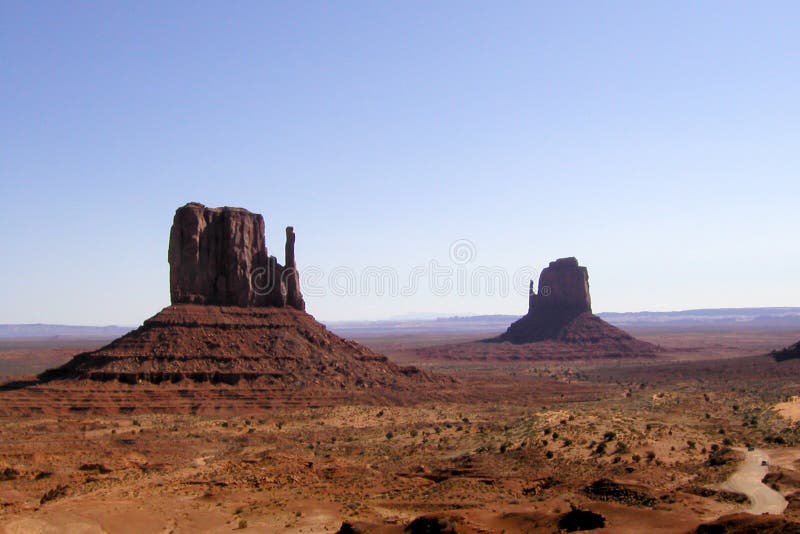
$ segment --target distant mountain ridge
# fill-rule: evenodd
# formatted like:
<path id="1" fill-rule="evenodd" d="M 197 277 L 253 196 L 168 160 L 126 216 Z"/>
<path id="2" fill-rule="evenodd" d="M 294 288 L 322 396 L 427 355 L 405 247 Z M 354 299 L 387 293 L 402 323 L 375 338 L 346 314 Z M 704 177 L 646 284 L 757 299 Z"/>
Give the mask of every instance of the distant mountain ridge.
<path id="1" fill-rule="evenodd" d="M 800 328 L 800 307 L 766 307 L 762 308 L 738 308 L 698 309 L 664 312 L 607 312 L 596 314 L 615 326 L 639 328 L 667 328 L 671 327 L 694 328 L 736 327 L 747 328 Z M 420 332 L 445 332 L 482 334 L 503 331 L 511 320 L 518 319 L 521 315 L 498 314 L 411 319 L 394 319 L 370 321 L 331 321 L 326 324 L 333 331 L 346 337 L 372 333 L 391 332 L 415 333 Z M 85 326 L 46 324 L 0 324 L 0 338 L 32 338 L 55 337 L 82 338 L 115 338 L 133 330 L 134 326 Z"/>
<path id="2" fill-rule="evenodd" d="M 118 337 L 134 329 L 136 327 L 115 325 L 105 326 L 83 326 L 33 323 L 35 324 L 0 324 L 0 339 L 5 338 L 93 338 L 102 339 Z"/>
<path id="3" fill-rule="evenodd" d="M 645 329 L 667 329 L 672 327 L 693 329 L 712 328 L 800 328 L 800 307 L 767 307 L 765 308 L 740 308 L 698 309 L 664 312 L 604 312 L 597 315 L 612 325 L 622 328 Z M 367 334 L 396 333 L 474 333 L 478 335 L 504 332 L 509 322 L 522 316 L 508 315 L 476 315 L 474 316 L 456 316 L 433 319 L 404 320 L 353 321 L 329 322 L 328 327 L 341 335 L 359 336 Z"/>
<path id="4" fill-rule="evenodd" d="M 759 327 L 763 326 L 800 325 L 800 307 L 768 307 L 766 308 L 739 308 L 697 309 L 669 312 L 610 312 L 599 314 L 606 320 L 613 323 L 623 325 L 627 324 L 644 326 L 649 325 L 666 324 L 692 326 L 724 324 Z"/>

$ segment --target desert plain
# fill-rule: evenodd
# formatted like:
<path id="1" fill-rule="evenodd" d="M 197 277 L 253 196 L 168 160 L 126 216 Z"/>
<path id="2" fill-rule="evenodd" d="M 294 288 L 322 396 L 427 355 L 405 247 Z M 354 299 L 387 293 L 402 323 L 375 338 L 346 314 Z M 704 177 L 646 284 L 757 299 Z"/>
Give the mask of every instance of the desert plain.
<path id="1" fill-rule="evenodd" d="M 469 340 L 464 334 L 436 335 L 430 351 L 431 336 L 385 332 L 362 335 L 359 341 L 396 362 L 455 378 L 420 389 L 351 394 L 283 395 L 256 385 L 76 383 L 72 386 L 20 387 L 37 373 L 65 362 L 75 353 L 102 345 L 101 340 L 4 340 L 0 353 L 6 383 L 0 395 L 0 531 L 7 533 L 50 532 L 398 532 L 553 532 L 591 529 L 598 532 L 741 532 L 754 520 L 760 531 L 794 532 L 800 513 L 800 404 L 793 401 L 800 385 L 798 360 L 778 362 L 767 353 L 800 339 L 800 329 L 711 328 L 703 330 L 661 327 L 632 331 L 638 338 L 663 348 L 656 357 L 534 360 L 435 359 L 436 347 Z M 702 530 L 722 516 L 727 530 Z"/>

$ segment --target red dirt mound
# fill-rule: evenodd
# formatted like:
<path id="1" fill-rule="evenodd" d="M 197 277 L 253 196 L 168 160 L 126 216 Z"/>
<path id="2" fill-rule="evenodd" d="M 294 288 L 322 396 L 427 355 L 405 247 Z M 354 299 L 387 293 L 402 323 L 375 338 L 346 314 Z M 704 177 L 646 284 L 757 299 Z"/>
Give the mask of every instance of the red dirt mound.
<path id="1" fill-rule="evenodd" d="M 386 387 L 398 389 L 408 388 L 421 381 L 433 381 L 434 377 L 415 368 L 400 368 L 383 356 L 353 341 L 345 340 L 331 333 L 310 315 L 296 308 L 215 306 L 186 304 L 176 304 L 166 308 L 148 320 L 139 328 L 98 350 L 80 354 L 64 366 L 44 372 L 39 378 L 45 382 L 64 379 L 115 380 L 129 384 L 191 381 L 200 382 L 235 384 L 242 380 L 287 388 L 320 387 L 337 390 L 352 388 Z"/>

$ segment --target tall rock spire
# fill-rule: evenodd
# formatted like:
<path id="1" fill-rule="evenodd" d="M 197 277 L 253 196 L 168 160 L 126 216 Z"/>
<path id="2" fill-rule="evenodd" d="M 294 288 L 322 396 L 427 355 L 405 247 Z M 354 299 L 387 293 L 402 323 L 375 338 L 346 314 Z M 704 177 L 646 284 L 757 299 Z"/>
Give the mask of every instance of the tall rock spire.
<path id="1" fill-rule="evenodd" d="M 295 234 L 292 226 L 287 226 L 286 231 L 285 256 L 285 264 L 283 280 L 286 286 L 286 305 L 297 309 L 304 310 L 305 304 L 301 292 L 299 282 L 299 276 L 296 265 L 295 256 Z"/>

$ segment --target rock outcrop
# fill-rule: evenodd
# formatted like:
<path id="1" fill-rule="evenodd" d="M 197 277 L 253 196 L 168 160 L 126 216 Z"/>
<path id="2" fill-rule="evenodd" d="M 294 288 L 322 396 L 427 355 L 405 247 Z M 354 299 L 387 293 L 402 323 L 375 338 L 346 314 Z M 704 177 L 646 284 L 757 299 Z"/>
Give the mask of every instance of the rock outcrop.
<path id="1" fill-rule="evenodd" d="M 533 290 L 533 280 L 530 285 L 528 314 L 512 325 L 501 339 L 517 343 L 525 343 L 558 338 L 564 327 L 583 314 L 592 314 L 587 268 L 579 265 L 575 257 L 559 259 L 550 263 L 541 273 L 539 279 L 538 294 Z"/>
<path id="2" fill-rule="evenodd" d="M 540 274 L 537 293 L 532 280 L 530 285 L 528 313 L 510 325 L 506 332 L 497 337 L 476 342 L 438 345 L 411 351 L 417 356 L 437 360 L 509 361 L 572 360 L 617 357 L 651 357 L 663 349 L 649 343 L 636 339 L 626 332 L 608 323 L 592 313 L 587 268 L 579 265 L 575 257 L 559 259 L 550 263 Z"/>
<path id="3" fill-rule="evenodd" d="M 426 378 L 427 374 L 415 368 L 400 368 L 385 357 L 359 344 L 334 335 L 310 315 L 294 308 L 219 306 L 187 304 L 177 304 L 168 307 L 144 322 L 142 326 L 96 351 L 80 354 L 62 367 L 47 371 L 40 376 L 41 380 L 86 379 L 103 382 L 116 381 L 129 384 L 146 383 L 193 383 L 226 384 L 249 383 L 286 388 L 322 388 L 339 390 L 409 385 L 411 377 Z"/>
<path id="4" fill-rule="evenodd" d="M 569 257 L 550 262 L 549 266 L 542 271 L 539 280 L 539 294 L 533 292 L 533 282 L 531 280 L 529 300 L 529 313 L 545 313 L 553 311 L 567 313 L 577 316 L 581 313 L 587 312 L 591 313 L 591 300 L 589 290 L 589 280 L 587 267 L 579 266 L 577 259 L 573 257 Z"/>
<path id="5" fill-rule="evenodd" d="M 300 289 L 294 254 L 295 235 L 292 227 L 286 228 L 286 266 L 279 265 L 276 258 L 268 255 L 265 240 L 264 217 L 241 208 L 208 208 L 198 203 L 190 203 L 176 210 L 170 235 L 169 251 L 171 303 L 176 304 L 209 304 L 229 306 L 287 306 L 302 310 L 305 306 Z"/>
<path id="6" fill-rule="evenodd" d="M 528 313 L 510 326 L 504 334 L 489 341 L 523 344 L 550 341 L 579 345 L 594 345 L 611 354 L 653 353 L 657 347 L 636 339 L 620 329 L 609 324 L 592 313 L 588 271 L 586 267 L 580 266 L 575 257 L 557 259 L 541 272 L 539 279 L 538 292 L 534 292 L 532 280 L 530 288 Z"/>
<path id="7" fill-rule="evenodd" d="M 562 258 L 552 262 L 541 273 L 539 278 L 538 293 L 533 291 L 533 281 L 531 281 L 528 314 L 510 326 L 506 333 L 497 339 L 514 343 L 526 343 L 549 340 L 565 340 L 569 326 L 581 316 L 594 317 L 592 314 L 588 272 L 587 268 L 579 265 L 576 257 Z"/>
<path id="8" fill-rule="evenodd" d="M 279 390 L 343 392 L 387 388 L 393 390 L 410 390 L 422 382 L 450 383 L 450 379 L 435 376 L 413 367 L 401 368 L 383 356 L 357 343 L 334 335 L 307 313 L 300 288 L 294 250 L 295 236 L 292 226 L 286 229 L 285 267 L 266 252 L 263 216 L 239 208 L 208 208 L 196 202 L 177 209 L 170 235 L 169 254 L 172 305 L 145 321 L 142 326 L 100 349 L 78 355 L 61 367 L 47 371 L 38 377 L 41 382 L 64 380 L 86 380 L 132 384 L 245 384 Z"/>
<path id="9" fill-rule="evenodd" d="M 789 360 L 796 359 L 800 359 L 800 342 L 793 345 L 780 350 L 773 351 L 771 354 L 775 360 L 779 362 Z"/>

